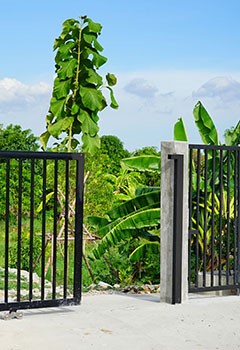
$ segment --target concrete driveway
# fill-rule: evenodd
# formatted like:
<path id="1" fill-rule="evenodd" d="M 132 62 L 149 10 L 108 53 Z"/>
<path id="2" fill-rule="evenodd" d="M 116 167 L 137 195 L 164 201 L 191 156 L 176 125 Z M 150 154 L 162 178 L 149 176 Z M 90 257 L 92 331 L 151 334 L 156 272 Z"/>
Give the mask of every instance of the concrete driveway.
<path id="1" fill-rule="evenodd" d="M 208 350 L 213 349 L 240 349 L 240 300 L 239 296 L 215 297 L 190 297 L 186 304 L 176 305 L 164 304 L 159 302 L 159 295 L 131 295 L 109 294 L 99 294 L 95 295 L 84 295 L 81 306 L 66 307 L 50 309 L 26 310 L 21 320 L 14 319 L 9 321 L 0 320 L 0 350 L 36 350 L 40 349 L 73 350 L 79 349 L 84 350 L 96 349 L 119 350 L 131 349 L 142 350 L 189 349 L 193 350 L 198 349 Z"/>

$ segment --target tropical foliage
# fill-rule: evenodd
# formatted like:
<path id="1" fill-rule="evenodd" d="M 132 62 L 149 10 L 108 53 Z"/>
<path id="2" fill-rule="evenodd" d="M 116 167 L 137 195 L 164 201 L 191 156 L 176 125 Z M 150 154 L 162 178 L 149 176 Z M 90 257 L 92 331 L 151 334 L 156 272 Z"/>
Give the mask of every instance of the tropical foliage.
<path id="1" fill-rule="evenodd" d="M 110 249 L 110 247 L 115 246 L 121 242 L 131 238 L 138 241 L 138 243 L 133 250 L 129 252 L 129 257 L 132 262 L 139 261 L 145 257 L 147 252 L 151 250 L 159 253 L 159 238 L 160 210 L 159 205 L 160 191 L 159 187 L 139 187 L 135 186 L 134 197 L 124 201 L 120 204 L 107 212 L 104 217 L 88 217 L 88 223 L 95 228 L 98 236 L 102 237 L 100 241 L 93 251 L 94 257 L 99 258 Z M 152 156 L 145 155 L 129 158 L 122 160 L 122 166 L 129 171 L 142 171 L 146 172 L 151 171 L 160 172 L 160 167 L 159 156 L 151 155 Z"/>
<path id="2" fill-rule="evenodd" d="M 234 152 L 215 150 L 199 150 L 191 150 L 190 155 L 192 163 L 190 173 L 192 186 L 190 202 L 192 203 L 190 209 L 192 214 L 191 221 L 191 229 L 197 233 L 193 234 L 191 241 L 195 263 L 201 272 L 202 267 L 207 270 L 230 269 L 229 260 L 234 253 L 235 227 L 234 222 L 235 218 L 236 188 L 237 179 L 236 178 L 237 156 Z M 202 104 L 199 101 L 194 108 L 194 118 L 204 144 L 221 146 L 217 130 L 212 119 Z M 240 125 L 239 121 L 236 126 L 226 131 L 224 137 L 224 144 L 230 146 L 235 146 L 239 145 Z M 174 134 L 175 138 L 180 140 L 187 139 L 184 123 L 182 119 L 179 119 L 175 126 Z"/>
<path id="3" fill-rule="evenodd" d="M 0 150 L 19 151 L 35 151 L 39 149 L 38 138 L 34 136 L 30 129 L 23 130 L 20 125 L 13 125 L 11 124 L 7 126 L 0 125 Z M 9 178 L 10 188 L 9 198 L 10 204 L 10 216 L 16 217 L 18 209 L 18 182 L 19 164 L 16 160 L 12 160 L 10 166 Z M 30 185 L 31 181 L 30 176 L 30 162 L 25 160 L 22 163 L 22 188 L 25 194 L 22 204 L 22 213 L 27 216 L 28 210 L 28 203 L 30 195 Z M 2 190 L 2 195 L 0 198 L 0 218 L 5 216 L 5 207 L 6 183 L 6 159 L 0 159 L 0 186 Z M 39 163 L 36 163 L 35 170 L 35 193 L 41 195 L 41 167 Z"/>

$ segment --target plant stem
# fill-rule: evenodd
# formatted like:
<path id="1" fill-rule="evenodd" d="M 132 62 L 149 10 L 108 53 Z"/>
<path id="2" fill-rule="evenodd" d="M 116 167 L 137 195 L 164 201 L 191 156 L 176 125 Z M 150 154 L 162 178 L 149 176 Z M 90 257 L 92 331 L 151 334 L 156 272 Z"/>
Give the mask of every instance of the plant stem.
<path id="1" fill-rule="evenodd" d="M 75 97 L 77 94 L 79 84 L 78 80 L 79 80 L 80 67 L 81 61 L 81 45 L 82 29 L 82 23 L 79 27 L 79 36 L 77 42 L 78 47 L 77 62 L 77 68 L 75 81 L 74 98 L 75 100 Z"/>
<path id="2" fill-rule="evenodd" d="M 82 256 L 86 265 L 88 271 L 90 275 L 93 282 L 93 283 L 95 282 L 95 278 L 91 268 L 89 264 L 85 255 L 86 254 L 82 254 Z"/>
<path id="3" fill-rule="evenodd" d="M 71 152 L 72 148 L 71 146 L 72 142 L 71 143 L 72 139 L 72 125 L 70 125 L 69 129 L 68 144 L 68 152 Z"/>
<path id="4" fill-rule="evenodd" d="M 116 281 L 119 282 L 120 282 L 119 274 L 117 270 L 116 271 L 110 262 L 106 257 L 107 256 L 103 255 L 103 258 L 110 269 L 113 273 L 116 278 Z"/>

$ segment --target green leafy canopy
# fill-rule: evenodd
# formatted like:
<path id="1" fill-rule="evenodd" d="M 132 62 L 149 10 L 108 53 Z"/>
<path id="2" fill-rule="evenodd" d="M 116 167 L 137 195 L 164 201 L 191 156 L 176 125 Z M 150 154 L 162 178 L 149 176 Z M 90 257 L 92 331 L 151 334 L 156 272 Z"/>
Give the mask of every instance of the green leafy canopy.
<path id="1" fill-rule="evenodd" d="M 69 19 L 63 22 L 61 35 L 54 41 L 54 50 L 56 51 L 55 62 L 55 69 L 56 77 L 54 81 L 52 96 L 50 103 L 49 112 L 46 118 L 46 131 L 39 137 L 44 149 L 46 148 L 50 135 L 58 140 L 61 149 L 66 146 L 69 152 L 73 150 L 78 144 L 74 138 L 75 134 L 82 136 L 82 152 L 94 153 L 100 146 L 100 140 L 98 134 L 98 113 L 107 107 L 108 103 L 103 93 L 104 86 L 109 91 L 110 103 L 110 107 L 117 109 L 118 105 L 112 87 L 117 84 L 117 79 L 114 74 L 108 73 L 105 78 L 106 83 L 103 82 L 103 78 L 97 73 L 99 68 L 106 63 L 107 58 L 101 54 L 103 48 L 98 41 L 102 28 L 101 24 L 95 22 L 86 16 L 82 16 L 79 20 Z"/>

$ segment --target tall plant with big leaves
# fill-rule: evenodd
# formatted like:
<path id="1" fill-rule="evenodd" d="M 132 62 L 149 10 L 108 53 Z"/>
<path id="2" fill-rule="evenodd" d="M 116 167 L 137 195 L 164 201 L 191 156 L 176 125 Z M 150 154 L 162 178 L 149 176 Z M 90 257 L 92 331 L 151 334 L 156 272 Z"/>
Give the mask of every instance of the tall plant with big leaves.
<path id="1" fill-rule="evenodd" d="M 75 135 L 81 134 L 82 144 L 82 151 L 86 153 L 93 154 L 100 146 L 100 140 L 98 134 L 99 129 L 98 125 L 99 113 L 106 108 L 108 104 L 103 92 L 104 87 L 110 92 L 110 107 L 117 109 L 118 104 L 114 96 L 112 87 L 116 84 L 117 80 L 114 74 L 107 73 L 104 83 L 102 76 L 98 73 L 98 69 L 107 62 L 107 58 L 101 54 L 103 48 L 97 39 L 101 33 L 102 28 L 101 24 L 92 21 L 89 17 L 83 16 L 79 20 L 73 19 L 69 19 L 64 22 L 61 34 L 54 42 L 54 50 L 56 51 L 55 62 L 55 69 L 56 77 L 54 81 L 52 96 L 50 103 L 49 112 L 46 118 L 46 131 L 39 137 L 45 150 L 50 136 L 54 137 L 57 141 L 57 146 L 62 150 L 73 151 L 80 144 L 79 140 Z"/>
<path id="2" fill-rule="evenodd" d="M 97 39 L 101 33 L 102 28 L 101 24 L 95 22 L 86 16 L 82 16 L 79 20 L 71 19 L 64 21 L 62 31 L 59 37 L 54 41 L 54 50 L 56 51 L 55 62 L 55 71 L 56 75 L 53 86 L 52 96 L 50 103 L 49 111 L 46 117 L 46 131 L 39 137 L 44 149 L 46 149 L 50 136 L 56 139 L 55 148 L 59 151 L 64 151 L 71 152 L 77 149 L 80 144 L 81 150 L 89 155 L 94 154 L 100 147 L 100 139 L 98 135 L 99 128 L 98 124 L 99 118 L 99 112 L 103 111 L 108 105 L 116 110 L 118 106 L 112 87 L 117 83 L 116 75 L 107 73 L 104 80 L 97 70 L 107 62 L 107 58 L 102 55 L 103 48 Z M 104 87 L 109 93 L 109 99 L 107 100 L 103 92 Z M 50 200 L 53 192 L 50 192 L 48 200 Z M 81 135 L 81 143 L 77 135 Z M 83 257 L 88 267 L 84 253 Z M 58 187 L 58 191 L 62 190 Z"/>

